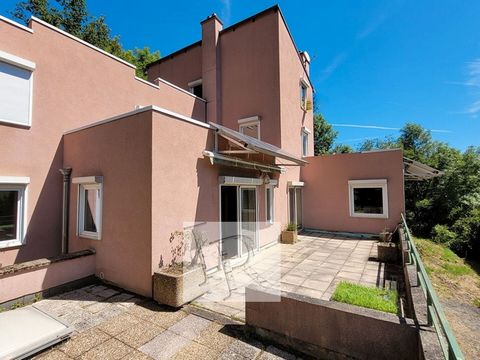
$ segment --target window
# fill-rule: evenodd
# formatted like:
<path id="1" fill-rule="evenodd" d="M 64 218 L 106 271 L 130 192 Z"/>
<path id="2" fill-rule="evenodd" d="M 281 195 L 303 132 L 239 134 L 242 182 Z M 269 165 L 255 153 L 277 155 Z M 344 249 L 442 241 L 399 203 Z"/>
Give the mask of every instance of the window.
<path id="1" fill-rule="evenodd" d="M 355 217 L 382 218 L 388 218 L 388 201 L 387 180 L 383 179 L 379 179 L 377 180 L 352 180 L 348 182 L 349 188 L 350 216 Z"/>
<path id="2" fill-rule="evenodd" d="M 32 89 L 33 83 L 33 71 L 35 68 L 35 64 L 27 60 L 0 51 L 0 122 L 10 123 L 27 126 L 31 126 Z"/>
<path id="3" fill-rule="evenodd" d="M 102 202 L 103 198 L 102 187 L 103 178 L 98 176 L 94 176 L 92 177 L 74 178 L 71 182 L 79 184 L 77 217 L 77 235 L 81 237 L 100 240 L 101 239 L 102 217 Z"/>
<path id="4" fill-rule="evenodd" d="M 0 177 L 0 248 L 4 248 L 23 245 L 24 243 L 25 236 L 26 202 L 26 187 L 29 182 L 29 178 Z"/>
<path id="5" fill-rule="evenodd" d="M 260 117 L 258 116 L 255 116 L 243 119 L 242 119 L 238 121 L 239 125 L 239 132 L 248 136 L 255 138 L 260 139 Z"/>
<path id="6" fill-rule="evenodd" d="M 308 138 L 310 131 L 305 128 L 302 128 L 301 138 L 302 144 L 302 156 L 308 156 Z"/>
<path id="7" fill-rule="evenodd" d="M 305 109 L 306 109 L 307 97 L 307 85 L 302 82 L 300 84 L 300 97 L 301 103 L 300 103 L 302 108 Z"/>
<path id="8" fill-rule="evenodd" d="M 288 182 L 288 196 L 289 218 L 289 223 L 295 223 L 299 229 L 302 228 L 302 215 L 303 211 L 302 198 L 302 192 L 303 182 Z"/>
<path id="9" fill-rule="evenodd" d="M 191 93 L 192 93 L 196 96 L 202 98 L 203 98 L 203 94 L 202 79 L 198 79 L 189 83 L 188 84 Z"/>
<path id="10" fill-rule="evenodd" d="M 273 224 L 274 220 L 274 187 L 272 186 L 267 186 L 266 189 L 266 197 L 265 201 L 266 213 L 266 222 L 272 224 Z"/>

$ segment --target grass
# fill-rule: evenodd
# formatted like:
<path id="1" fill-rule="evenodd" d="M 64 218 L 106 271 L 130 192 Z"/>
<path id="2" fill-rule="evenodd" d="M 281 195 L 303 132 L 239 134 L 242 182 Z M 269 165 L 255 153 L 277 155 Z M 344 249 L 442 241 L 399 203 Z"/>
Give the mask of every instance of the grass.
<path id="1" fill-rule="evenodd" d="M 428 274 L 435 288 L 441 297 L 459 300 L 480 308 L 480 276 L 474 267 L 458 256 L 448 248 L 440 244 L 435 243 L 427 239 L 415 238 L 415 243 L 420 253 Z"/>
<path id="2" fill-rule="evenodd" d="M 342 281 L 337 286 L 332 298 L 335 301 L 359 306 L 377 310 L 396 314 L 398 311 L 398 296 L 396 291 L 379 289 L 377 288 L 364 286 Z"/>

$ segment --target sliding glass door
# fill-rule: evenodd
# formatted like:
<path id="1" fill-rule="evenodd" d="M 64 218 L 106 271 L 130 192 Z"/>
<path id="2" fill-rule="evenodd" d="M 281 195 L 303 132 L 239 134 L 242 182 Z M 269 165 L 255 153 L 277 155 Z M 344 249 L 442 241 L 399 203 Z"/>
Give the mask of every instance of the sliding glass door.
<path id="1" fill-rule="evenodd" d="M 252 187 L 240 187 L 240 216 L 242 244 L 242 255 L 248 254 L 248 251 L 252 251 L 257 248 L 256 239 L 257 217 L 257 209 L 256 188 Z"/>

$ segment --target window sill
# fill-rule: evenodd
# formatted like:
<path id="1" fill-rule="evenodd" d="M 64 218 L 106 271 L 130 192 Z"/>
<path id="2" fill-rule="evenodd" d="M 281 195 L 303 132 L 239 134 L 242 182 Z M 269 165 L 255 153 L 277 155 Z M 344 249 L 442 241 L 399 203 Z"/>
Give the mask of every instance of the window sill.
<path id="1" fill-rule="evenodd" d="M 351 216 L 349 217 L 363 218 L 382 219 L 388 219 L 388 214 L 374 214 L 358 213 L 354 213 L 349 215 Z"/>
<path id="2" fill-rule="evenodd" d="M 8 125 L 22 128 L 29 129 L 32 127 L 31 122 L 29 123 L 24 123 L 8 120 L 0 119 L 0 125 Z"/>
<path id="3" fill-rule="evenodd" d="M 6 240 L 0 241 L 0 249 L 5 249 L 18 247 L 24 245 L 24 243 L 16 239 L 12 240 Z"/>
<path id="4" fill-rule="evenodd" d="M 79 234 L 78 237 L 87 239 L 96 240 L 101 240 L 101 236 L 99 234 L 93 233 L 88 233 L 84 232 Z"/>

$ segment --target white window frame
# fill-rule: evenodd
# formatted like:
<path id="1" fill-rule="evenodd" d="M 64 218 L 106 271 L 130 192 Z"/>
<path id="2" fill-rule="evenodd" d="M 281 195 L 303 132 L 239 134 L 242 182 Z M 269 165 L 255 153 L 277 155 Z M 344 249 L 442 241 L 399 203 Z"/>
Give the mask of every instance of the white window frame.
<path id="1" fill-rule="evenodd" d="M 29 102 L 28 117 L 27 122 L 21 122 L 5 119 L 0 119 L 0 123 L 12 124 L 21 126 L 26 127 L 31 127 L 32 123 L 33 86 L 34 78 L 34 71 L 36 68 L 36 64 L 33 62 L 11 54 L 4 52 L 0 50 L 0 62 L 8 64 L 12 66 L 20 68 L 24 70 L 30 71 L 31 75 L 30 80 Z"/>
<path id="2" fill-rule="evenodd" d="M 311 131 L 304 127 L 302 127 L 301 136 L 301 147 L 302 157 L 306 157 L 308 156 L 309 144 L 309 135 L 311 132 Z M 304 140 L 306 137 L 306 147 L 304 147 Z"/>
<path id="3" fill-rule="evenodd" d="M 275 187 L 272 185 L 266 185 L 265 188 L 265 217 L 266 223 L 271 224 L 275 223 L 274 222 L 275 215 L 274 208 L 275 210 L 274 201 L 274 197 L 275 190 L 274 192 Z M 268 208 L 267 195 L 268 191 L 270 191 L 271 195 L 270 196 L 270 207 L 269 206 Z M 269 220 L 268 217 L 268 213 L 269 207 L 270 209 L 271 218 Z"/>
<path id="4" fill-rule="evenodd" d="M 5 191 L 18 191 L 17 218 L 17 233 L 15 239 L 0 241 L 0 249 L 3 249 L 25 245 L 26 241 L 27 215 L 27 205 L 28 185 L 30 182 L 30 177 L 18 177 L 0 176 L 0 190 Z"/>
<path id="5" fill-rule="evenodd" d="M 244 128 L 254 125 L 256 125 L 258 130 L 258 135 L 257 139 L 261 140 L 261 131 L 260 120 L 261 120 L 259 116 L 253 116 L 251 117 L 245 118 L 238 120 L 239 130 L 240 133 L 244 134 Z"/>
<path id="6" fill-rule="evenodd" d="M 349 193 L 349 205 L 350 217 L 375 218 L 388 219 L 388 185 L 386 179 L 370 179 L 366 180 L 352 180 L 348 181 Z M 382 188 L 382 193 L 383 213 L 379 214 L 358 213 L 354 211 L 354 188 Z"/>
<path id="7" fill-rule="evenodd" d="M 78 184 L 77 209 L 77 236 L 95 240 L 101 240 L 102 234 L 102 226 L 103 218 L 102 214 L 103 204 L 103 178 L 100 176 L 87 177 L 73 178 L 71 183 Z M 84 229 L 85 199 L 85 190 L 98 190 L 98 198 L 96 204 L 95 223 L 97 228 L 97 232 L 87 231 Z"/>
<path id="8" fill-rule="evenodd" d="M 300 105 L 303 110 L 305 110 L 307 106 L 308 94 L 308 90 L 309 86 L 308 83 L 306 83 L 304 79 L 300 79 L 300 91 L 301 89 L 300 96 Z M 304 91 L 305 96 L 303 99 L 303 89 Z"/>

